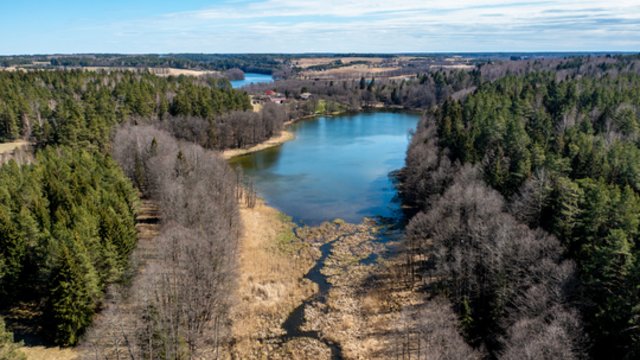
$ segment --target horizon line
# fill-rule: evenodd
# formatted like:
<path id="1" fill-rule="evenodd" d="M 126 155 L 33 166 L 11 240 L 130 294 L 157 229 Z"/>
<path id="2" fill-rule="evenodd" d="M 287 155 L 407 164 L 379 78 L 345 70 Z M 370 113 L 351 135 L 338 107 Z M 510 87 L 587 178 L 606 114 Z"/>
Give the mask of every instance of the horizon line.
<path id="1" fill-rule="evenodd" d="M 564 51 L 554 50 L 537 50 L 517 51 L 501 50 L 499 51 L 410 51 L 388 52 L 332 52 L 328 51 L 312 52 L 143 52 L 139 53 L 131 52 L 81 52 L 75 53 L 71 52 L 67 53 L 29 53 L 7 54 L 0 54 L 0 57 L 58 56 L 77 56 L 100 55 L 144 56 L 163 55 L 410 55 L 435 55 L 466 54 L 471 55 L 478 54 L 482 55 L 487 54 L 534 54 L 580 54 L 636 54 L 640 55 L 640 50 L 628 51 L 630 50 L 568 50 Z"/>

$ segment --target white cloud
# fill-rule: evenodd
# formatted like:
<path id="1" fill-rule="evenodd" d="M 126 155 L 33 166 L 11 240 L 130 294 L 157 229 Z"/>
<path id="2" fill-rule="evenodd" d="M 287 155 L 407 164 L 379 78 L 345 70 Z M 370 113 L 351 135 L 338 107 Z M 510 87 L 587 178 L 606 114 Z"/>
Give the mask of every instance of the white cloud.
<path id="1" fill-rule="evenodd" d="M 228 1 L 205 9 L 173 13 L 135 21 L 96 25 L 94 30 L 112 34 L 114 43 L 134 47 L 136 52 L 317 52 L 343 52 L 452 51 L 635 50 L 640 50 L 640 2 L 636 0 L 607 1 L 603 0 L 517 0 L 508 2 L 495 0 L 457 0 L 443 1 L 423 0 L 387 1 L 371 0 L 259 0 L 255 1 Z M 101 51 L 124 51 L 121 49 L 105 49 Z"/>

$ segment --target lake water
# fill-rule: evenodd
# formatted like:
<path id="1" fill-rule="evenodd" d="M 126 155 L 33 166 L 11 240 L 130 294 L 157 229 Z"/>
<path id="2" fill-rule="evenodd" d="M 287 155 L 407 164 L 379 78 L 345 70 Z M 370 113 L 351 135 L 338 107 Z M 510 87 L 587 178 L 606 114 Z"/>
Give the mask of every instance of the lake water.
<path id="1" fill-rule="evenodd" d="M 323 117 L 297 123 L 288 129 L 297 135 L 294 140 L 277 147 L 233 159 L 231 165 L 235 167 L 241 166 L 245 175 L 252 179 L 260 196 L 273 206 L 293 217 L 296 222 L 315 225 L 323 221 L 338 218 L 357 223 L 364 217 L 396 217 L 400 211 L 400 204 L 394 200 L 396 191 L 389 175 L 391 171 L 399 169 L 404 165 L 405 154 L 409 140 L 409 131 L 415 128 L 419 119 L 419 115 L 403 113 L 374 112 L 334 117 Z"/>
<path id="2" fill-rule="evenodd" d="M 253 73 L 245 73 L 245 79 L 241 80 L 231 81 L 232 88 L 240 88 L 247 85 L 251 84 L 260 83 L 268 83 L 274 81 L 272 76 L 263 74 Z"/>

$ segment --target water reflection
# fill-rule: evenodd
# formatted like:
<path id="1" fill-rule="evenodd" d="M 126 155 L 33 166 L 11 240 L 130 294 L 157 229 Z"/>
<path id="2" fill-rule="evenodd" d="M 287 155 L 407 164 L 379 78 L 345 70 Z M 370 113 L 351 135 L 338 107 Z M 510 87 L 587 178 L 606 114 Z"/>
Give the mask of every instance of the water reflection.
<path id="1" fill-rule="evenodd" d="M 336 117 L 325 117 L 296 124 L 290 129 L 296 133 L 296 139 L 281 146 L 232 160 L 232 166 L 241 166 L 245 175 L 252 179 L 260 195 L 270 204 L 290 215 L 298 222 L 312 225 L 339 217 L 350 222 L 359 222 L 364 217 L 397 217 L 400 207 L 394 199 L 396 191 L 388 173 L 402 167 L 409 139 L 407 133 L 416 126 L 419 116 L 415 114 L 376 112 Z"/>

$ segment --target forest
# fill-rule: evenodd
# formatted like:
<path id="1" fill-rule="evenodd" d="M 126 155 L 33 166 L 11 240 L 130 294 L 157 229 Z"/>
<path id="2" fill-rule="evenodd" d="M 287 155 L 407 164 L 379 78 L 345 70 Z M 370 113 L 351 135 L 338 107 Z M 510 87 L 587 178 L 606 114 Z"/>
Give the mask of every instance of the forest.
<path id="1" fill-rule="evenodd" d="M 281 67 L 280 56 L 271 55 L 215 54 L 178 54 L 164 55 L 156 54 L 136 55 L 114 54 L 80 54 L 76 55 L 68 55 L 0 56 L 0 66 L 30 65 L 35 62 L 54 67 L 118 67 L 151 68 L 164 67 L 181 69 L 202 70 L 217 70 L 222 71 L 234 68 L 239 68 L 246 72 L 271 74 Z"/>
<path id="2" fill-rule="evenodd" d="M 111 72 L 57 71 L 0 72 L 0 141 L 27 139 L 35 146 L 33 160 L 8 162 L 0 168 L 0 310 L 10 328 L 25 328 L 57 345 L 78 345 L 94 358 L 217 358 L 230 341 L 229 318 L 236 267 L 240 225 L 238 205 L 245 197 L 241 179 L 216 152 L 258 144 L 280 132 L 286 122 L 319 111 L 361 110 L 380 102 L 386 108 L 422 110 L 425 115 L 412 136 L 398 184 L 403 203 L 410 208 L 400 255 L 405 256 L 408 281 L 434 302 L 423 310 L 422 334 L 438 323 L 440 357 L 527 359 L 635 358 L 640 356 L 639 309 L 640 173 L 640 67 L 637 56 L 622 57 L 553 58 L 545 60 L 489 61 L 471 71 L 451 70 L 418 71 L 408 79 L 284 80 L 248 88 L 253 93 L 274 89 L 295 100 L 285 107 L 267 103 L 255 113 L 246 90 L 232 90 L 227 80 L 211 77 L 159 77 L 147 72 L 115 71 Z M 159 208 L 159 232 L 152 247 L 138 242 L 135 225 L 143 201 Z M 0 342 L 11 337 L 0 320 Z M 315 95 L 310 101 L 299 99 L 305 91 Z"/>
<path id="3" fill-rule="evenodd" d="M 267 106 L 261 114 L 244 113 L 251 106 L 246 92 L 232 90 L 225 79 L 163 78 L 143 73 L 126 72 L 38 71 L 25 73 L 0 72 L 0 112 L 3 141 L 25 138 L 34 142 L 35 155 L 32 160 L 18 163 L 12 159 L 0 169 L 0 307 L 11 325 L 60 345 L 75 345 L 92 322 L 95 314 L 102 309 L 112 286 L 131 284 L 136 267 L 131 262 L 136 243 L 135 217 L 139 206 L 138 194 L 161 203 L 172 226 L 166 233 L 200 240 L 220 237 L 234 239 L 237 223 L 233 221 L 236 179 L 223 161 L 194 145 L 180 150 L 172 136 L 162 131 L 153 150 L 137 157 L 127 141 L 113 143 L 116 128 L 128 123 L 154 124 L 186 137 L 183 126 L 177 126 L 180 119 L 203 123 L 211 137 L 204 141 L 211 148 L 233 147 L 260 141 L 282 128 L 286 115 Z M 181 209 L 175 202 L 187 202 L 180 196 L 195 195 L 204 190 L 199 199 L 218 196 L 199 205 L 214 206 L 210 210 L 196 209 L 190 214 L 176 214 L 169 211 Z M 206 281 L 209 287 L 196 284 L 202 291 L 219 291 L 219 286 L 229 286 L 228 276 L 219 271 L 234 257 L 227 256 Z M 217 256 L 232 251 L 234 241 L 223 241 L 225 248 L 211 241 L 192 245 Z M 202 311 L 211 311 L 224 304 L 205 294 L 211 305 Z M 173 157 L 173 162 L 148 161 L 158 156 Z M 195 214 L 207 217 L 194 229 Z M 209 319 L 210 314 L 192 314 L 200 319 Z M 222 224 L 213 222 L 212 212 L 221 219 Z M 128 160 L 135 161 L 133 169 L 123 163 Z M 166 248 L 175 252 L 195 250 Z M 164 178 L 173 173 L 179 178 Z M 185 189 L 174 188 L 179 182 Z"/>
<path id="4" fill-rule="evenodd" d="M 410 256 L 411 273 L 417 282 L 437 278 L 437 291 L 449 296 L 458 315 L 460 327 L 468 342 L 487 351 L 490 357 L 512 359 L 533 358 L 636 358 L 640 353 L 638 327 L 638 245 L 640 230 L 640 115 L 640 78 L 637 67 L 624 67 L 628 71 L 619 71 L 621 63 L 602 64 L 586 75 L 543 71 L 504 76 L 493 82 L 485 82 L 463 100 L 450 99 L 425 117 L 414 134 L 402 176 L 402 197 L 418 211 L 407 226 L 405 247 Z M 584 61 L 577 59 L 573 62 L 578 69 Z"/>
<path id="5" fill-rule="evenodd" d="M 128 269 L 128 258 L 136 243 L 134 220 L 137 197 L 135 191 L 118 166 L 108 155 L 64 146 L 47 148 L 39 151 L 33 164 L 19 165 L 12 161 L 0 168 L 0 175 L 2 187 L 0 206 L 0 295 L 2 307 L 24 306 L 39 315 L 41 324 L 54 342 L 64 345 L 74 345 L 83 331 L 91 322 L 92 316 L 99 308 L 103 291 L 108 284 L 122 280 Z"/>
<path id="6" fill-rule="evenodd" d="M 210 149 L 221 149 L 251 145 L 265 140 L 281 130 L 284 122 L 289 120 L 288 115 L 273 104 L 267 104 L 261 112 L 257 114 L 251 111 L 251 106 L 247 92 L 232 90 L 227 80 L 216 78 L 173 77 L 163 78 L 148 73 L 120 72 L 38 71 L 25 73 L 0 72 L 0 141 L 11 141 L 17 139 L 31 139 L 38 148 L 50 145 L 81 145 L 85 147 L 108 148 L 112 129 L 115 125 L 128 121 L 147 124 L 158 123 L 161 127 L 175 132 L 177 136 L 195 141 L 194 136 L 205 137 L 197 142 Z"/>
<path id="7" fill-rule="evenodd" d="M 254 84 L 246 88 L 250 93 L 260 94 L 267 90 L 275 90 L 283 94 L 289 99 L 299 99 L 302 93 L 313 93 L 312 101 L 302 102 L 298 108 L 289 110 L 293 114 L 303 114 L 313 113 L 319 100 L 326 101 L 326 113 L 338 111 L 360 111 L 364 109 L 379 109 L 380 107 L 389 109 L 428 110 L 432 107 L 440 105 L 447 99 L 460 100 L 472 93 L 482 84 L 495 81 L 509 75 L 524 75 L 542 72 L 552 73 L 559 79 L 581 76 L 597 77 L 607 74 L 614 76 L 619 73 L 636 72 L 640 65 L 640 56 L 625 55 L 627 56 L 555 57 L 519 60 L 489 59 L 477 60 L 477 66 L 468 70 L 432 68 L 430 64 L 409 64 L 396 71 L 398 74 L 391 73 L 378 77 L 373 76 L 355 78 L 349 73 L 344 74 L 345 78 L 327 79 L 303 79 L 293 76 L 279 80 L 273 84 Z"/>
<path id="8" fill-rule="evenodd" d="M 379 78 L 367 78 L 336 80 L 312 80 L 290 79 L 278 81 L 274 84 L 255 84 L 248 87 L 249 92 L 260 94 L 271 87 L 290 98 L 297 98 L 303 93 L 309 92 L 315 96 L 340 105 L 351 111 L 359 111 L 363 108 L 378 102 L 390 107 L 417 109 L 427 109 L 438 104 L 449 96 L 467 91 L 479 81 L 478 72 L 458 71 L 426 71 L 418 73 L 414 73 L 410 79 L 402 80 Z"/>

